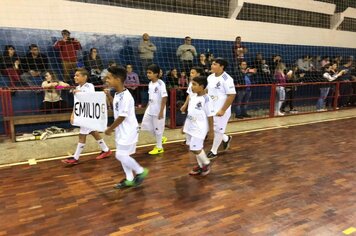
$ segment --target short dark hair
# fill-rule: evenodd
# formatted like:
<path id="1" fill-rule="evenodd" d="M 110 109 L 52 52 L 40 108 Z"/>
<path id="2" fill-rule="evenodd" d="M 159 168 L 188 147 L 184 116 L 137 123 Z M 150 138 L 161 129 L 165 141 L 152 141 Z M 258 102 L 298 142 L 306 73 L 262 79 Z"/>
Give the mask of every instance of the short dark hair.
<path id="1" fill-rule="evenodd" d="M 84 68 L 78 68 L 77 67 L 76 72 L 78 72 L 82 75 L 87 77 L 88 78 L 89 78 L 89 74 L 87 70 Z"/>
<path id="2" fill-rule="evenodd" d="M 202 76 L 198 76 L 192 79 L 192 80 L 199 84 L 199 85 L 203 85 L 204 90 L 205 89 L 208 83 L 207 78 L 208 77 Z"/>
<path id="3" fill-rule="evenodd" d="M 224 67 L 224 69 L 225 71 L 228 65 L 228 62 L 224 59 L 220 57 L 213 59 L 212 61 Z"/>
<path id="4" fill-rule="evenodd" d="M 113 76 L 115 78 L 120 79 L 123 83 L 126 79 L 127 73 L 126 69 L 120 66 L 111 66 L 108 68 L 108 72 L 110 72 Z"/>
<path id="5" fill-rule="evenodd" d="M 31 44 L 29 47 L 30 51 L 32 48 L 37 48 L 39 47 L 35 44 Z"/>
<path id="6" fill-rule="evenodd" d="M 147 66 L 146 70 L 150 70 L 151 71 L 155 74 L 159 74 L 160 72 L 160 67 L 159 66 L 155 64 L 150 64 L 152 65 Z"/>
<path id="7" fill-rule="evenodd" d="M 63 34 L 67 34 L 70 35 L 70 32 L 66 29 L 65 29 L 61 31 L 62 36 Z"/>
<path id="8" fill-rule="evenodd" d="M 202 67 L 198 66 L 195 66 L 191 67 L 191 70 L 194 70 L 201 75 L 205 74 L 204 73 L 204 71 Z"/>

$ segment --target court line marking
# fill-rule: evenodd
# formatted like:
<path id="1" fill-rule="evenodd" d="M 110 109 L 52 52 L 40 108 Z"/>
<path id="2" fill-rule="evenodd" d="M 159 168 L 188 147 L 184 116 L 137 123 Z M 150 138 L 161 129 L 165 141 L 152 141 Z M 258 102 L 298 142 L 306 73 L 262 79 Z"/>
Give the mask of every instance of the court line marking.
<path id="1" fill-rule="evenodd" d="M 225 134 L 231 135 L 242 134 L 257 132 L 271 130 L 275 129 L 286 128 L 311 124 L 327 122 L 347 119 L 354 118 L 356 117 L 354 116 L 344 116 L 346 117 L 331 118 L 322 120 L 302 122 L 293 124 L 279 125 L 268 127 L 254 129 L 243 131 L 231 132 Z M 35 163 L 38 163 L 48 161 L 59 160 L 67 158 L 73 156 L 71 155 L 64 155 L 66 156 L 61 156 L 39 159 L 30 159 L 26 161 L 16 162 L 18 163 L 2 164 L 1 163 L 0 168 L 10 167 L 20 165 L 35 165 Z M 170 141 L 165 142 L 165 144 L 170 144 L 177 143 L 185 141 L 185 139 L 180 139 L 176 140 Z M 81 156 L 87 156 L 101 153 L 98 151 L 94 151 L 96 152 L 90 152 L 81 154 Z M 141 148 L 146 147 L 153 146 L 156 144 L 143 144 L 141 145 L 137 145 L 137 148 Z M 116 149 L 111 149 L 112 151 L 116 151 Z"/>

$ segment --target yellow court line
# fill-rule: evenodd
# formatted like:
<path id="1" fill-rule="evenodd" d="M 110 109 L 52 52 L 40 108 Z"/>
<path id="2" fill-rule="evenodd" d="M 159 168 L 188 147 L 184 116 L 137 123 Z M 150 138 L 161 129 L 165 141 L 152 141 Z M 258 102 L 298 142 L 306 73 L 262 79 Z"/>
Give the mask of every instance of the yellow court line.
<path id="1" fill-rule="evenodd" d="M 233 132 L 226 133 L 232 135 L 249 133 L 263 131 L 277 129 L 283 128 L 287 128 L 297 126 L 312 124 L 340 120 L 346 119 L 355 118 L 354 116 L 348 116 L 346 117 L 333 118 L 322 120 L 316 121 L 302 122 L 293 124 L 283 125 L 278 125 L 271 127 L 260 128 L 243 131 Z M 67 158 L 71 156 L 71 154 L 67 154 L 69 155 L 53 157 L 41 159 L 31 159 L 27 161 L 17 162 L 18 163 L 5 164 L 1 164 L 0 167 L 1 168 L 14 166 L 26 164 L 33 165 L 40 162 L 50 161 L 63 159 Z M 182 142 L 186 140 L 183 139 L 178 139 L 180 140 L 168 141 L 164 144 L 169 144 Z M 97 154 L 101 152 L 96 151 L 94 152 L 90 152 L 81 154 L 81 156 L 87 156 Z M 146 147 L 153 146 L 156 144 L 141 144 L 143 145 L 138 145 L 137 148 L 141 148 Z M 116 151 L 116 149 L 112 149 L 112 151 Z"/>

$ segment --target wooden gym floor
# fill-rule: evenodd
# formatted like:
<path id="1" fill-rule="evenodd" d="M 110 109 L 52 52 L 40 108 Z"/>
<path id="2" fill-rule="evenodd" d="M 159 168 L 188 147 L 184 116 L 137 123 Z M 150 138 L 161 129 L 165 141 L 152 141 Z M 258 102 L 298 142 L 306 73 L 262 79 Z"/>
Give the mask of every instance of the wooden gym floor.
<path id="1" fill-rule="evenodd" d="M 356 149 L 355 140 L 356 118 L 250 133 L 233 136 L 231 149 L 218 157 L 213 165 L 211 174 L 203 178 L 190 177 L 188 173 L 195 161 L 184 145 L 180 143 L 166 145 L 164 155 L 154 157 L 144 154 L 151 148 L 139 148 L 135 157 L 142 165 L 150 169 L 150 174 L 141 187 L 125 190 L 116 190 L 111 187 L 123 178 L 123 173 L 119 162 L 113 157 L 98 161 L 93 156 L 80 158 L 81 164 L 72 167 L 66 166 L 59 161 L 42 162 L 36 165 L 8 167 L 0 169 L 0 235 L 170 235 L 341 235 L 356 235 Z"/>

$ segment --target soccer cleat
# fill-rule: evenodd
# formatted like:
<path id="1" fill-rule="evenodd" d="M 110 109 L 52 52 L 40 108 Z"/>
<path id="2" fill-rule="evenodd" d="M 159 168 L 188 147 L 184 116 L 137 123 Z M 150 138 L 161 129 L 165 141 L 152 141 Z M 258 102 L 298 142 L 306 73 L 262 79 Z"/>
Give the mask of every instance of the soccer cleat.
<path id="1" fill-rule="evenodd" d="M 119 183 L 114 186 L 115 189 L 122 189 L 132 187 L 136 186 L 135 185 L 134 179 L 133 181 L 128 181 L 130 180 L 123 179 L 123 180 L 119 182 Z"/>
<path id="2" fill-rule="evenodd" d="M 202 171 L 202 168 L 199 166 L 194 166 L 193 169 L 189 172 L 189 176 L 190 175 L 194 176 L 201 175 Z"/>
<path id="3" fill-rule="evenodd" d="M 204 165 L 201 169 L 201 175 L 204 176 L 208 175 L 210 172 L 211 168 L 211 164 L 209 163 L 208 165 Z"/>
<path id="4" fill-rule="evenodd" d="M 136 175 L 134 180 L 135 184 L 135 186 L 139 186 L 141 183 L 142 185 L 142 183 L 147 176 L 149 172 L 150 171 L 146 168 L 143 169 L 145 170 L 141 173 Z"/>
<path id="5" fill-rule="evenodd" d="M 166 143 L 168 139 L 166 138 L 168 137 L 163 136 L 162 139 L 162 144 Z"/>
<path id="6" fill-rule="evenodd" d="M 164 152 L 164 149 L 163 148 L 159 148 L 155 147 L 150 151 L 149 150 L 148 154 L 153 155 L 155 155 L 160 154 Z"/>
<path id="7" fill-rule="evenodd" d="M 209 151 L 207 155 L 207 157 L 211 160 L 215 160 L 213 159 L 217 158 L 217 154 L 215 154 L 210 151 Z"/>
<path id="8" fill-rule="evenodd" d="M 230 134 L 228 137 L 228 141 L 224 142 L 223 140 L 223 145 L 224 151 L 225 151 L 230 148 L 231 140 L 232 140 L 232 136 Z"/>
<path id="9" fill-rule="evenodd" d="M 79 161 L 72 157 L 62 160 L 63 163 L 75 165 L 79 163 Z"/>
<path id="10" fill-rule="evenodd" d="M 99 156 L 96 157 L 97 160 L 103 159 L 107 157 L 111 156 L 112 152 L 111 150 L 110 150 L 106 152 L 102 151 Z"/>

